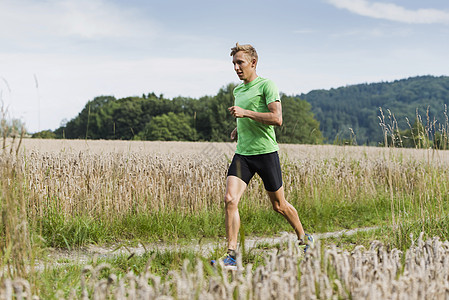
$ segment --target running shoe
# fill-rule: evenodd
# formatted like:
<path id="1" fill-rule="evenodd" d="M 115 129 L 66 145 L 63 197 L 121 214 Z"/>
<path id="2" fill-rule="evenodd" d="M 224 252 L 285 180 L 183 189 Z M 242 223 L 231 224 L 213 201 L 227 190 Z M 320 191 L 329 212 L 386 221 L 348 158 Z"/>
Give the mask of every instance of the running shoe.
<path id="1" fill-rule="evenodd" d="M 304 241 L 299 241 L 299 246 L 301 249 L 302 247 L 305 254 L 309 249 L 314 247 L 314 243 L 315 243 L 313 236 L 309 234 L 305 234 Z"/>
<path id="2" fill-rule="evenodd" d="M 218 260 L 218 261 L 222 261 L 225 269 L 230 270 L 237 270 L 237 266 L 236 259 L 231 256 L 232 255 L 227 254 Z M 214 260 L 212 260 L 211 263 L 211 265 L 215 267 L 217 265 L 217 261 Z"/>

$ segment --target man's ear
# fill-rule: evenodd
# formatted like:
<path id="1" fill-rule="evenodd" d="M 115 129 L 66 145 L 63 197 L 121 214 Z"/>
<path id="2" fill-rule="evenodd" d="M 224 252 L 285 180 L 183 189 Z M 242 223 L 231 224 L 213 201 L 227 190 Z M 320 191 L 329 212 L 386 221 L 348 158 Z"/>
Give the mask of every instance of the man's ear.
<path id="1" fill-rule="evenodd" d="M 252 65 L 251 63 L 252 67 L 254 67 L 255 68 L 257 64 L 257 60 L 254 58 L 252 58 Z"/>

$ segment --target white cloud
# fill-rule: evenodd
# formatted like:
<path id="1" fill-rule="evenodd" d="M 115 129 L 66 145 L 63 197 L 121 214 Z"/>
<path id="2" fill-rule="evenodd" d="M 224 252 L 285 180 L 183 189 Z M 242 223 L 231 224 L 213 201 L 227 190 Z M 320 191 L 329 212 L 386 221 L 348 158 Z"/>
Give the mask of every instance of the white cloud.
<path id="1" fill-rule="evenodd" d="M 369 17 L 380 19 L 413 24 L 433 24 L 437 23 L 442 24 L 449 24 L 449 12 L 435 9 L 426 9 L 410 10 L 392 3 L 370 2 L 366 0 L 326 0 L 331 4 L 339 8 L 348 10 L 356 14 Z"/>
<path id="2" fill-rule="evenodd" d="M 79 36 L 87 38 L 106 37 L 126 37 L 148 35 L 144 32 L 151 33 L 150 27 L 153 25 L 147 21 L 142 23 L 136 19 L 137 12 L 108 4 L 105 0 L 95 0 L 69 1 L 65 1 L 55 3 L 55 8 L 63 13 L 57 21 L 63 26 L 58 30 L 60 34 L 65 34 Z"/>
<path id="3" fill-rule="evenodd" d="M 397 27 L 393 28 L 389 27 L 382 27 L 380 28 L 360 28 L 350 29 L 346 31 L 338 31 L 329 35 L 334 39 L 339 39 L 347 37 L 358 37 L 361 39 L 384 38 L 386 37 L 405 38 L 410 36 L 414 33 L 411 30 L 405 27 Z"/>
<path id="4" fill-rule="evenodd" d="M 158 30 L 156 24 L 139 15 L 138 11 L 125 7 L 118 7 L 104 0 L 81 0 L 77 1 L 69 0 L 59 1 L 55 0 L 43 1 L 17 0 L 19 1 L 1 1 L 0 6 L 0 38 L 8 38 L 22 40 L 27 38 L 44 42 L 47 39 L 55 39 L 63 37 L 75 37 L 87 39 L 143 36 L 147 37 L 155 34 Z"/>

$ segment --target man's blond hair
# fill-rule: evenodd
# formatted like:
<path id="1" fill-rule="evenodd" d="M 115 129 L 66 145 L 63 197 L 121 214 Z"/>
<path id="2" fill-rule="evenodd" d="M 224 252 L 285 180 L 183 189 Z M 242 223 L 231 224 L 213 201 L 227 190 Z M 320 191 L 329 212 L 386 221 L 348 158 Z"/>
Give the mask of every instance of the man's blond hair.
<path id="1" fill-rule="evenodd" d="M 256 63 L 258 60 L 258 56 L 256 50 L 253 46 L 249 44 L 241 45 L 237 42 L 235 47 L 231 48 L 231 52 L 230 56 L 234 56 L 237 52 L 242 51 L 246 54 L 248 58 L 252 59 L 252 58 L 256 59 Z"/>

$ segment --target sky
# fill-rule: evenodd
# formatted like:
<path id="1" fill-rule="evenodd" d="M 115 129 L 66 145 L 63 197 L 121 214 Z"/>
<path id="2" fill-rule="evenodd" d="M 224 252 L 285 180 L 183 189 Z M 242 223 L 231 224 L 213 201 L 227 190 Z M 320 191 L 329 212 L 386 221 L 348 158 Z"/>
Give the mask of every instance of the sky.
<path id="1" fill-rule="evenodd" d="M 153 93 L 169 98 L 180 96 L 197 98 L 207 95 L 214 95 L 227 84 L 240 82 L 233 69 L 230 49 L 237 43 L 254 45 L 259 55 L 257 74 L 275 81 L 282 93 L 296 95 L 316 89 L 327 89 L 360 83 L 387 82 L 420 75 L 449 76 L 449 1 L 445 0 L 241 0 L 60 0 L 0 0 L 0 103 L 10 118 L 21 119 L 30 133 L 48 129 L 53 130 L 77 116 L 89 100 L 102 95 L 110 95 L 118 98 Z"/>

